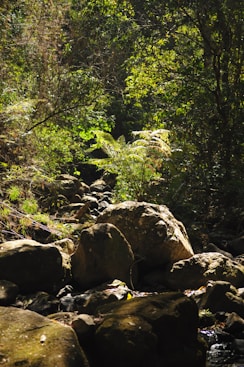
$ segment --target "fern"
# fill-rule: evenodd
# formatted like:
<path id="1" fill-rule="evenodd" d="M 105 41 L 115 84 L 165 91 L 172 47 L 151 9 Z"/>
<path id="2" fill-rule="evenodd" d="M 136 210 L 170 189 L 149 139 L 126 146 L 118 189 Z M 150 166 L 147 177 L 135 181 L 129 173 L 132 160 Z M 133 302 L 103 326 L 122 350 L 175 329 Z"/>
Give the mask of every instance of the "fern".
<path id="1" fill-rule="evenodd" d="M 163 165 L 164 159 L 170 155 L 171 151 L 169 143 L 169 131 L 164 129 L 154 130 L 136 131 L 133 132 L 134 140 L 126 143 L 124 136 L 120 136 L 117 140 L 113 138 L 111 134 L 101 131 L 95 131 L 96 143 L 92 145 L 88 152 L 90 152 L 100 147 L 106 154 L 107 158 L 95 158 L 89 159 L 88 163 L 94 164 L 100 169 L 117 175 L 117 181 L 115 189 L 115 195 L 117 200 L 140 200 L 146 197 L 151 181 L 161 178 L 160 169 Z"/>

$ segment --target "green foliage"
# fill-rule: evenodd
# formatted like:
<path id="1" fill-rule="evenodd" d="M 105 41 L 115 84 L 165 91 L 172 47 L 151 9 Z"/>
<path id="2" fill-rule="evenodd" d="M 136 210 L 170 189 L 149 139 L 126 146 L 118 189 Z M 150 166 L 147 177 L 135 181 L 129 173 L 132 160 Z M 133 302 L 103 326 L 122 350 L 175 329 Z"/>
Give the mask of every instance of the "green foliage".
<path id="1" fill-rule="evenodd" d="M 52 223 L 52 222 L 49 215 L 47 214 L 42 213 L 38 212 L 39 213 L 34 213 L 33 216 L 32 216 L 35 221 L 46 225 L 51 225 Z"/>
<path id="2" fill-rule="evenodd" d="M 2 221 L 8 221 L 10 213 L 11 213 L 11 208 L 4 206 L 0 205 L 0 217 Z"/>
<path id="3" fill-rule="evenodd" d="M 99 168 L 116 175 L 116 180 L 115 194 L 116 200 L 145 200 L 150 190 L 150 183 L 154 180 L 159 180 L 161 176 L 159 172 L 163 164 L 165 158 L 171 154 L 168 137 L 169 131 L 162 129 L 151 131 L 152 130 L 137 131 L 133 132 L 134 137 L 134 141 L 130 142 L 126 142 L 124 136 L 120 136 L 116 141 L 111 134 L 101 131 L 95 131 L 96 139 L 96 143 L 92 146 L 91 150 L 101 148 L 106 154 L 108 158 L 90 159 L 89 163 L 95 164 Z"/>
<path id="4" fill-rule="evenodd" d="M 113 124 L 113 117 L 107 117 L 106 109 L 110 102 L 104 87 L 91 66 L 87 65 L 71 65 L 66 61 L 72 48 L 70 36 L 64 31 L 67 21 L 66 17 L 71 7 L 71 1 L 61 1 L 57 3 L 52 3 L 47 7 L 44 2 L 24 1 L 18 6 L 14 3 L 8 6 L 4 4 L 0 9 L 2 43 L 0 47 L 0 64 L 1 68 L 0 95 L 0 124 L 5 130 L 6 140 L 12 139 L 14 144 L 18 144 L 18 149 L 11 150 L 10 154 L 4 150 L 2 164 L 19 164 L 23 162 L 40 166 L 48 174 L 56 174 L 61 170 L 65 170 L 70 163 L 83 160 L 83 140 L 89 140 L 92 136 L 91 130 L 95 128 L 110 131 Z M 0 144 L 0 155 L 2 148 Z"/>
<path id="5" fill-rule="evenodd" d="M 0 201 L 0 216 L 1 226 L 0 239 L 2 243 L 9 239 L 9 236 L 13 236 L 13 238 L 17 238 L 30 237 L 33 235 L 33 228 L 37 229 L 42 228 L 51 233 L 55 234 L 55 238 L 66 238 L 67 236 L 71 236 L 72 231 L 72 227 L 70 225 L 63 223 L 59 223 L 52 220 L 48 214 L 43 214 L 37 211 L 36 201 L 32 199 L 27 199 L 23 204 L 23 208 L 25 212 L 16 209 L 5 202 Z M 5 234 L 7 236 L 5 239 Z"/>
<path id="6" fill-rule="evenodd" d="M 9 200 L 13 202 L 19 200 L 21 196 L 21 189 L 17 186 L 14 185 L 12 186 L 7 190 L 7 194 L 9 198 Z"/>
<path id="7" fill-rule="evenodd" d="M 126 79 L 126 102 L 143 111 L 141 115 L 143 119 L 156 125 L 163 121 L 174 134 L 174 141 L 181 149 L 168 160 L 168 172 L 166 176 L 168 184 L 164 187 L 168 201 L 168 205 L 182 207 L 181 215 L 186 212 L 183 207 L 191 208 L 191 218 L 196 212 L 200 221 L 212 222 L 217 215 L 223 218 L 237 206 L 241 207 L 243 202 L 242 186 L 243 176 L 243 126 L 242 108 L 243 80 L 241 75 L 243 48 L 240 35 L 243 13 L 240 1 L 211 1 L 204 4 L 200 1 L 193 2 L 181 1 L 165 1 L 164 4 L 156 0 L 148 4 L 143 0 L 140 7 L 135 6 L 137 18 L 144 19 L 140 35 L 134 43 L 134 51 L 126 62 L 128 75 Z"/>
<path id="8" fill-rule="evenodd" d="M 31 179 L 43 175 L 54 176 L 60 172 L 79 173 L 79 164 L 85 160 L 85 149 L 94 135 L 94 130 L 102 130 L 104 135 L 96 136 L 98 145 L 107 151 L 108 158 L 95 164 L 117 175 L 117 197 L 121 199 L 128 198 L 143 198 L 166 203 L 184 215 L 189 208 L 190 220 L 196 212 L 199 220 L 205 223 L 214 223 L 216 216 L 221 221 L 232 213 L 237 220 L 235 226 L 241 228 L 240 214 L 243 203 L 243 89 L 243 6 L 240 0 L 181 1 L 177 0 L 130 1 L 108 0 L 61 0 L 57 2 L 23 0 L 21 1 L 2 1 L 0 7 L 0 168 L 4 181 L 0 190 L 5 193 L 9 189 L 8 199 L 19 202 L 17 191 L 10 186 L 21 187 L 17 178 L 18 172 L 27 174 L 29 167 L 36 167 Z M 171 156 L 167 148 L 169 136 L 158 136 L 156 147 L 149 132 L 158 131 L 165 128 L 171 131 Z M 158 182 L 161 177 L 157 198 L 147 195 L 154 179 Z M 134 141 L 126 142 L 135 130 L 141 132 L 134 135 Z M 118 138 L 111 140 L 107 134 Z M 28 192 L 28 188 L 24 187 L 24 193 Z"/>
<path id="9" fill-rule="evenodd" d="M 64 167 L 68 164 L 73 161 L 73 154 L 78 156 L 78 152 L 81 159 L 82 159 L 82 152 L 79 145 L 75 143 L 72 134 L 70 130 L 58 127 L 57 125 L 52 124 L 47 127 L 41 127 L 36 131 L 36 135 L 38 139 L 36 143 L 37 159 L 40 160 L 36 162 L 41 169 L 48 174 L 48 173 L 54 176 L 58 174 L 61 170 L 63 166 Z"/>
<path id="10" fill-rule="evenodd" d="M 147 110 L 149 109 L 144 107 L 150 103 L 151 107 L 146 118 L 149 118 L 150 123 L 154 126 L 160 127 L 166 120 L 170 118 L 168 108 L 171 107 L 169 103 L 176 95 L 179 81 L 178 68 L 178 63 L 176 57 L 175 49 L 168 49 L 167 41 L 167 37 L 163 39 L 158 39 L 148 40 L 148 38 L 143 37 L 136 40 L 134 54 L 128 59 L 126 64 L 128 75 L 126 79 L 126 86 L 125 90 L 126 94 L 126 102 L 130 104 L 133 100 L 136 107 Z"/>
<path id="11" fill-rule="evenodd" d="M 30 197 L 30 198 L 24 200 L 21 204 L 21 208 L 24 213 L 29 214 L 36 214 L 38 211 L 38 204 L 36 200 L 34 198 Z"/>
<path id="12" fill-rule="evenodd" d="M 26 214 L 35 214 L 41 211 L 38 204 L 38 199 L 39 193 L 37 188 L 40 187 L 42 182 L 51 182 L 51 178 L 46 176 L 41 170 L 37 170 L 35 166 L 24 167 L 13 165 L 8 171 L 7 177 L 6 177 L 1 186 L 2 195 L 5 199 L 4 204 L 5 202 L 4 208 L 8 208 L 8 205 L 14 205 L 16 209 L 21 211 Z"/>

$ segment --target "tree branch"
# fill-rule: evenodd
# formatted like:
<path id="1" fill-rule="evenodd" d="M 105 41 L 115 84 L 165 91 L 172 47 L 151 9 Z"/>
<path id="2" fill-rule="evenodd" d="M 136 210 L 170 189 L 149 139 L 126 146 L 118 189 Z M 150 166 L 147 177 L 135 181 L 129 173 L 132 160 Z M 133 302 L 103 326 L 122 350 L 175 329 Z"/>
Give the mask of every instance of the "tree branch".
<path id="1" fill-rule="evenodd" d="M 62 109 L 55 111 L 46 117 L 42 120 L 35 123 L 34 125 L 27 129 L 25 133 L 28 133 L 37 127 L 46 122 L 51 118 L 56 116 L 62 113 L 64 113 L 68 111 L 74 110 L 75 108 L 79 107 L 79 104 L 76 104 L 76 105 L 69 107 L 65 109 Z"/>

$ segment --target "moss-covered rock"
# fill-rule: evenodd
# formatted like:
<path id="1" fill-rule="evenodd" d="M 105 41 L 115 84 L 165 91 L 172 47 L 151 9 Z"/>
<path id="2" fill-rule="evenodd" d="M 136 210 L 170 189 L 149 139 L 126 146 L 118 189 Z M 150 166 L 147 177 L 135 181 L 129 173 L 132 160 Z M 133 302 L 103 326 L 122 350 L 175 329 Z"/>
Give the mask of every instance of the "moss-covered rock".
<path id="1" fill-rule="evenodd" d="M 0 362 L 1 367 L 14 367 L 18 366 L 27 367 L 87 367 L 89 366 L 83 351 L 79 345 L 75 332 L 69 326 L 65 326 L 58 322 L 55 322 L 32 311 L 18 309 L 13 307 L 0 307 Z"/>

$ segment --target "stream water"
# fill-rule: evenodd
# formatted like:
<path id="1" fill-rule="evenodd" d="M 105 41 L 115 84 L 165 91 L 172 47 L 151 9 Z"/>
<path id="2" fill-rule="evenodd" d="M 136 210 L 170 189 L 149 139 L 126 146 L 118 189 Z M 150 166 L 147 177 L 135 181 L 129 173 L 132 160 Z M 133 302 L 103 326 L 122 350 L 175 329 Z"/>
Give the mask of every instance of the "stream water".
<path id="1" fill-rule="evenodd" d="M 205 329 L 200 331 L 200 335 L 204 338 L 207 343 L 209 348 L 207 354 L 207 360 L 206 367 L 244 367 L 244 339 L 235 339 L 228 334 L 220 332 L 216 330 Z"/>

